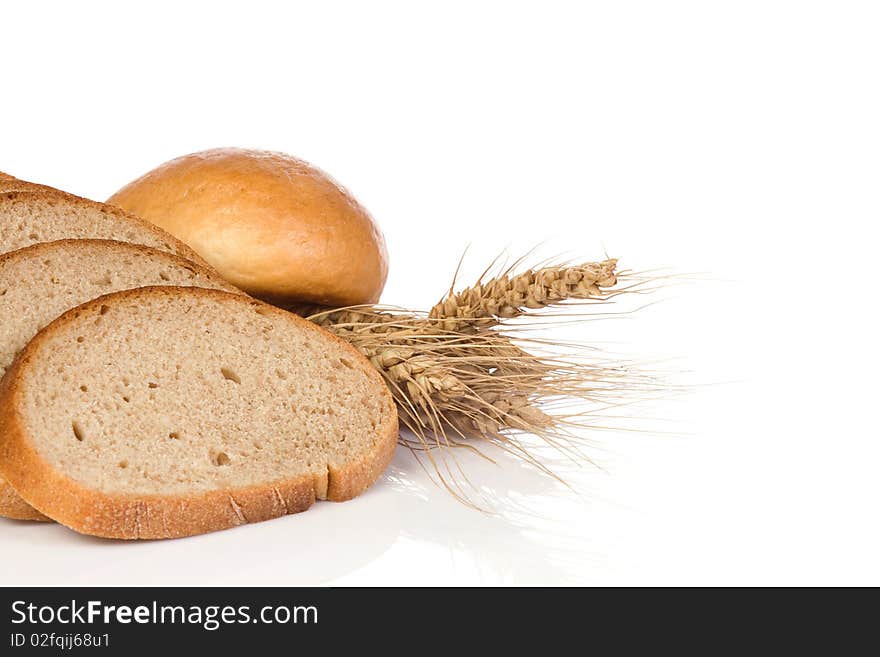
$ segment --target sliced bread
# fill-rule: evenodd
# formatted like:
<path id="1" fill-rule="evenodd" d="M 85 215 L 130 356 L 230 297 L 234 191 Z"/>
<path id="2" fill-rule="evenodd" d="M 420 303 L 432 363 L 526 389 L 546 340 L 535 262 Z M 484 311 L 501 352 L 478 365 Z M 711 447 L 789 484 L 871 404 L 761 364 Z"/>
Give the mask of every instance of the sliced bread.
<path id="1" fill-rule="evenodd" d="M 147 247 L 121 242 L 98 240 L 64 240 L 38 244 L 0 256 L 0 334 L 0 376 L 4 373 L 16 355 L 38 331 L 64 312 L 82 303 L 111 292 L 146 286 L 193 286 L 238 291 L 213 272 L 178 256 Z M 0 478 L 0 515 L 17 519 L 46 520 L 44 516 L 24 502 L 4 481 Z"/>
<path id="2" fill-rule="evenodd" d="M 228 528 L 306 510 L 316 499 L 347 500 L 367 489 L 389 464 L 396 445 L 397 417 L 393 400 L 380 375 L 355 348 L 306 320 L 245 296 L 198 288 L 152 287 L 113 293 L 70 310 L 41 331 L 22 351 L 0 384 L 0 472 L 24 499 L 41 512 L 81 533 L 123 539 L 180 537 Z"/>
<path id="3" fill-rule="evenodd" d="M 8 483 L 1 479 L 0 481 L 0 516 L 17 520 L 44 522 L 52 522 L 52 520 L 35 509 L 22 499 Z"/>
<path id="4" fill-rule="evenodd" d="M 203 265 L 207 264 L 191 248 L 159 228 L 116 207 L 82 198 L 50 188 L 43 190 L 32 189 L 0 192 L 0 253 L 5 253 L 37 243 L 66 239 L 108 239 L 140 244 L 178 255 Z"/>

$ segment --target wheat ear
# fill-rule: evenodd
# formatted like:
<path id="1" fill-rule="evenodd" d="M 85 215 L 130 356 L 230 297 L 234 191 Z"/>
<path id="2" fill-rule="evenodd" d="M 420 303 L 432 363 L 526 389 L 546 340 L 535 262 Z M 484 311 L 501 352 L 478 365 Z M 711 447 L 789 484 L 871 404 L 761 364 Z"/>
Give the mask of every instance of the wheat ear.
<path id="1" fill-rule="evenodd" d="M 531 310 L 537 310 L 572 299 L 585 300 L 604 300 L 609 290 L 617 284 L 616 259 L 608 259 L 597 263 L 587 263 L 576 266 L 546 267 L 511 276 L 507 273 L 457 292 L 451 292 L 431 309 L 429 318 L 438 320 L 441 327 L 447 330 L 472 331 L 477 328 L 488 328 L 498 324 L 499 320 L 516 318 Z"/>

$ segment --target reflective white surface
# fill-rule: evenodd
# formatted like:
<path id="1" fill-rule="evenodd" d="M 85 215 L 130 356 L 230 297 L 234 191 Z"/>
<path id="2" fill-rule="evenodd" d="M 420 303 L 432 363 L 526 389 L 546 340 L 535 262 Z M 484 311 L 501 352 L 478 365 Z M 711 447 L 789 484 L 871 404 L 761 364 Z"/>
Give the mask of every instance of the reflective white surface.
<path id="1" fill-rule="evenodd" d="M 498 453 L 494 464 L 462 452 L 462 465 L 493 505 L 494 514 L 467 508 L 433 483 L 406 450 L 399 450 L 391 469 L 369 493 L 347 504 L 318 504 L 306 514 L 193 539 L 125 544 L 79 536 L 61 527 L 0 521 L 0 584 L 276 584 L 879 584 L 878 499 L 876 259 L 880 136 L 878 9 L 870 3 L 542 3 L 533 7 L 450 2 L 430 14 L 410 4 L 213 5 L 208 30 L 203 9 L 155 2 L 148 13 L 123 6 L 93 13 L 64 2 L 49 10 L 21 3 L 4 8 L 0 61 L 15 63 L 5 69 L 0 170 L 100 199 L 171 156 L 219 145 L 257 146 L 295 153 L 330 171 L 370 209 L 385 230 L 392 261 L 384 302 L 427 309 L 444 293 L 465 245 L 472 245 L 460 280 L 469 281 L 505 246 L 515 256 L 544 241 L 543 254 L 560 253 L 579 260 L 618 256 L 624 269 L 664 268 L 681 276 L 649 298 L 622 301 L 622 311 L 657 301 L 631 315 L 571 327 L 574 337 L 653 364 L 690 390 L 627 409 L 601 421 L 627 430 L 590 432 L 587 452 L 599 466 L 564 467 L 568 488 Z"/>

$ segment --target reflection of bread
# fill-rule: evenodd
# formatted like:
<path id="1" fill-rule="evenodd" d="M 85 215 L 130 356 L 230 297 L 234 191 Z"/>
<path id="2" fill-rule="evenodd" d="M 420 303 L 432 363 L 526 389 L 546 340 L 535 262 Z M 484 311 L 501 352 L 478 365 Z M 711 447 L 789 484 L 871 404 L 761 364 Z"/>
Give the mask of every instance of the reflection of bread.
<path id="1" fill-rule="evenodd" d="M 4 319 L 0 326 L 0 374 L 6 371 L 15 356 L 38 331 L 68 309 L 110 292 L 151 285 L 195 286 L 237 291 L 216 273 L 177 256 L 142 246 L 120 242 L 99 240 L 65 240 L 38 244 L 0 256 L 0 314 Z M 26 503 L 0 478 L 0 515 L 18 519 L 47 520 Z"/>
<path id="2" fill-rule="evenodd" d="M 116 193 L 108 201 L 153 222 L 187 243 L 232 283 L 256 296 L 282 304 L 301 301 L 338 306 L 377 302 L 387 277 L 387 255 L 383 236 L 367 211 L 356 200 L 325 173 L 300 160 L 278 153 L 237 149 L 216 149 L 181 157 L 158 167 Z"/>
<path id="3" fill-rule="evenodd" d="M 149 287 L 110 294 L 72 309 L 43 329 L 18 356 L 0 386 L 0 472 L 24 499 L 46 515 L 84 534 L 126 539 L 177 537 L 218 530 L 305 510 L 317 499 L 340 501 L 355 497 L 373 483 L 390 462 L 397 440 L 397 416 L 393 400 L 380 375 L 355 348 L 302 318 L 241 295 L 199 288 Z"/>

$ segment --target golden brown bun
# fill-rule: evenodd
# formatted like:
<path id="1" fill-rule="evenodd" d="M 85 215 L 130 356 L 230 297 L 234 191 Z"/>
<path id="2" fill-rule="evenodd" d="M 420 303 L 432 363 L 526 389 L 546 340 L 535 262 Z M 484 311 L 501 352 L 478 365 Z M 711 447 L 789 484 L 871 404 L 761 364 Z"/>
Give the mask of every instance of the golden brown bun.
<path id="1" fill-rule="evenodd" d="M 383 236 L 370 215 L 350 194 L 324 172 L 296 158 L 279 153 L 229 148 L 198 152 L 167 162 L 121 189 L 108 201 L 152 222 L 184 241 L 234 285 L 253 295 L 284 305 L 302 301 L 337 306 L 378 302 L 387 276 L 387 253 Z"/>
<path id="2" fill-rule="evenodd" d="M 16 179 L 14 177 L 1 171 L 0 172 L 0 179 L 12 180 Z"/>

